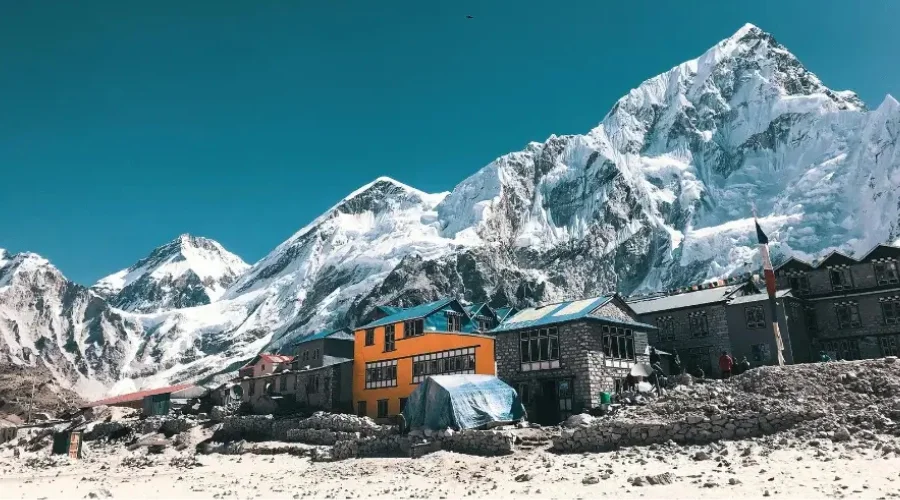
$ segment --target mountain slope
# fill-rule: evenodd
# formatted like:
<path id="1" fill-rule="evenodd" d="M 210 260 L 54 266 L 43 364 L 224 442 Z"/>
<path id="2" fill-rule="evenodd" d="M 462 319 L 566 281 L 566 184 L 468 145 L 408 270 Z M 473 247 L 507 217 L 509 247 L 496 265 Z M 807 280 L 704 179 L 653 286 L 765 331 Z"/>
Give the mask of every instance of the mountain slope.
<path id="1" fill-rule="evenodd" d="M 39 364 L 47 367 L 54 377 L 83 394 L 98 394 L 123 377 L 123 370 L 131 361 L 143 330 L 141 324 L 111 308 L 104 300 L 90 293 L 87 288 L 70 282 L 48 261 L 33 253 L 9 254 L 0 248 L 0 362 L 23 366 Z"/>
<path id="2" fill-rule="evenodd" d="M 835 248 L 858 253 L 881 241 L 900 241 L 900 106 L 890 95 L 871 112 L 852 92 L 830 90 L 770 35 L 749 24 L 698 57 L 646 81 L 618 101 L 597 127 L 583 135 L 556 136 L 496 159 L 447 193 L 430 195 L 388 178 L 379 178 L 348 196 L 253 265 L 233 281 L 217 300 L 204 288 L 207 300 L 168 295 L 168 284 L 153 283 L 154 293 L 126 293 L 128 276 L 154 276 L 156 265 L 143 262 L 94 288 L 97 294 L 140 314 L 115 311 L 98 296 L 96 308 L 111 326 L 103 332 L 110 352 L 109 366 L 77 372 L 100 381 L 120 377 L 119 390 L 132 383 L 153 384 L 192 380 L 232 370 L 262 349 L 273 349 L 295 337 L 329 328 L 358 325 L 375 304 L 409 305 L 448 295 L 517 306 L 606 293 L 666 289 L 758 268 L 751 213 L 756 206 L 777 258 L 792 254 L 809 259 Z M 2 294 L 4 276 L 0 274 L 0 310 L 34 316 L 42 292 L 56 298 L 67 285 L 53 281 L 31 288 L 32 295 L 11 308 Z"/>
<path id="3" fill-rule="evenodd" d="M 224 249 L 217 241 L 185 234 L 172 241 L 152 251 L 148 256 L 129 267 L 100 280 L 92 287 L 93 291 L 110 302 L 114 306 L 128 311 L 141 312 L 155 312 L 207 304 L 218 300 L 225 291 L 249 266 L 240 258 Z"/>

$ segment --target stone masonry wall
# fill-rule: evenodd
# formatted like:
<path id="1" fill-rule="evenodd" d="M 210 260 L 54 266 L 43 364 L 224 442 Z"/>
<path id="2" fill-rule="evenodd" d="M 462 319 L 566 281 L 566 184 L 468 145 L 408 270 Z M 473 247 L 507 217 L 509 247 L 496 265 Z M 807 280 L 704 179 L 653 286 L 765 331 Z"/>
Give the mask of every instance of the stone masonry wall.
<path id="1" fill-rule="evenodd" d="M 670 353 L 677 348 L 685 369 L 692 371 L 695 367 L 688 364 L 694 350 L 707 350 L 709 354 L 707 367 L 712 371 L 707 371 L 707 376 L 713 375 L 720 376 L 717 360 L 722 351 L 732 352 L 725 306 L 721 304 L 715 304 L 641 315 L 640 322 L 657 325 L 657 318 L 668 316 L 672 317 L 674 328 L 674 339 L 668 339 L 660 338 L 661 331 L 651 331 L 648 335 L 650 344 Z M 690 327 L 689 317 L 691 313 L 706 313 L 709 333 L 698 338 Z"/>
<path id="2" fill-rule="evenodd" d="M 680 444 L 704 444 L 724 439 L 755 437 L 771 434 L 790 428 L 800 423 L 820 418 L 825 414 L 817 411 L 783 411 L 763 414 L 729 418 L 724 416 L 710 418 L 693 415 L 675 422 L 615 422 L 603 421 L 572 430 L 564 430 L 562 434 L 553 440 L 553 446 L 556 451 L 572 453 L 606 451 L 625 446 L 641 446 L 665 442 L 671 440 Z"/>

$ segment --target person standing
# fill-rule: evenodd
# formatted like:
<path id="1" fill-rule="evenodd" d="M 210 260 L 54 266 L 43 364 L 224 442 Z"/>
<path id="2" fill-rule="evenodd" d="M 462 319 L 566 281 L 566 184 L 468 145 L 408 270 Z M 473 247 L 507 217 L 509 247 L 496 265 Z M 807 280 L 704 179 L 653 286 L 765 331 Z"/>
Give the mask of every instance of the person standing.
<path id="1" fill-rule="evenodd" d="M 675 375 L 681 375 L 683 372 L 683 366 L 680 359 L 677 349 L 673 351 L 673 355 L 672 366 L 674 376 Z"/>
<path id="2" fill-rule="evenodd" d="M 654 347 L 650 347 L 649 356 L 649 361 L 652 367 L 653 366 L 659 364 L 660 364 L 661 360 L 660 356 Z"/>
<path id="3" fill-rule="evenodd" d="M 740 373 L 744 373 L 750 370 L 751 369 L 751 365 L 749 361 L 745 355 L 740 362 L 738 364 L 740 371 Z"/>
<path id="4" fill-rule="evenodd" d="M 721 374 L 723 379 L 728 379 L 731 377 L 732 371 L 734 365 L 734 361 L 732 357 L 726 352 L 728 351 L 723 351 L 719 359 L 719 366 Z"/>

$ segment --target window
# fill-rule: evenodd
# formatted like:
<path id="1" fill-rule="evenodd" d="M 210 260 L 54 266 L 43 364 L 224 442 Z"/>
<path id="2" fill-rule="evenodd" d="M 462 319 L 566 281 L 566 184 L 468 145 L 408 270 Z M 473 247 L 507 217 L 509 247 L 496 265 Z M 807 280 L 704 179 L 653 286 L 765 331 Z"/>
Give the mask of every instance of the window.
<path id="1" fill-rule="evenodd" d="M 633 334 L 631 329 L 604 325 L 602 328 L 602 341 L 604 354 L 606 358 L 631 360 L 635 359 Z"/>
<path id="2" fill-rule="evenodd" d="M 830 276 L 833 290 L 838 291 L 852 289 L 853 285 L 852 279 L 849 267 L 836 267 L 834 268 L 830 268 Z"/>
<path id="3" fill-rule="evenodd" d="M 388 361 L 366 363 L 366 371 L 365 388 L 370 389 L 388 387 L 397 387 L 397 360 L 390 360 Z"/>
<path id="4" fill-rule="evenodd" d="M 480 316 L 476 318 L 476 322 L 480 331 L 487 331 L 493 328 L 494 324 L 492 319 L 487 317 Z"/>
<path id="5" fill-rule="evenodd" d="M 858 339 L 844 339 L 842 340 L 838 340 L 823 342 L 822 345 L 822 349 L 834 360 L 860 360 Z"/>
<path id="6" fill-rule="evenodd" d="M 402 413 L 404 410 L 407 404 L 408 400 L 408 398 L 399 398 L 400 404 L 400 412 Z"/>
<path id="7" fill-rule="evenodd" d="M 881 348 L 882 356 L 898 356 L 898 353 L 900 353 L 900 336 L 895 335 L 886 336 L 880 337 L 879 341 Z"/>
<path id="8" fill-rule="evenodd" d="M 855 328 L 860 326 L 861 322 L 859 313 L 858 304 L 854 302 L 847 302 L 835 304 L 835 310 L 838 322 L 840 328 Z"/>
<path id="9" fill-rule="evenodd" d="M 395 341 L 395 325 L 391 324 L 392 325 L 386 325 L 385 329 L 384 340 L 384 352 L 388 352 L 396 350 Z"/>
<path id="10" fill-rule="evenodd" d="M 898 273 L 898 269 L 897 262 L 893 260 L 885 260 L 874 263 L 875 276 L 879 285 L 895 284 L 900 283 L 900 273 Z"/>
<path id="11" fill-rule="evenodd" d="M 796 274 L 789 277 L 789 282 L 791 290 L 800 296 L 807 295 L 810 293 L 810 288 L 809 277 L 805 272 L 800 274 Z"/>
<path id="12" fill-rule="evenodd" d="M 531 402 L 531 395 L 530 386 L 528 382 L 518 383 L 518 391 L 521 401 L 523 405 L 529 405 Z"/>
<path id="13" fill-rule="evenodd" d="M 303 361 L 308 361 L 309 359 L 309 351 L 303 351 L 302 357 Z"/>
<path id="14" fill-rule="evenodd" d="M 433 375 L 452 374 L 472 374 L 476 373 L 476 348 L 466 348 L 413 356 L 412 371 L 412 383 L 419 383 L 424 381 L 426 377 Z"/>
<path id="15" fill-rule="evenodd" d="M 261 367 L 261 371 L 264 372 L 265 370 L 265 364 L 262 364 Z"/>
<path id="16" fill-rule="evenodd" d="M 767 343 L 763 343 L 761 344 L 757 344 L 751 345 L 751 351 L 754 362 L 765 363 L 771 361 L 771 346 Z"/>
<path id="17" fill-rule="evenodd" d="M 696 338 L 699 337 L 704 337 L 709 335 L 709 327 L 706 312 L 695 312 L 689 314 L 689 327 L 691 332 L 691 336 Z"/>
<path id="18" fill-rule="evenodd" d="M 881 305 L 885 324 L 896 324 L 900 323 L 900 300 L 893 300 L 891 301 L 882 301 Z"/>
<path id="19" fill-rule="evenodd" d="M 746 326 L 751 329 L 760 329 L 765 327 L 765 315 L 762 305 L 758 305 L 752 306 L 745 307 Z"/>
<path id="20" fill-rule="evenodd" d="M 367 416 L 367 402 L 365 401 L 358 401 L 357 404 L 357 416 L 362 417 Z"/>
<path id="21" fill-rule="evenodd" d="M 447 331 L 450 332 L 457 332 L 461 331 L 461 321 L 462 317 L 459 313 L 453 312 L 447 312 L 447 320 L 448 324 Z"/>
<path id="22" fill-rule="evenodd" d="M 286 392 L 287 390 L 287 374 L 282 374 L 280 377 L 279 388 L 280 392 Z"/>
<path id="23" fill-rule="evenodd" d="M 819 331 L 817 323 L 817 317 L 815 309 L 812 307 L 807 307 L 805 310 L 806 325 L 808 333 L 814 335 L 818 334 Z"/>
<path id="24" fill-rule="evenodd" d="M 388 415 L 388 399 L 382 399 L 377 401 L 377 418 L 386 418 Z"/>
<path id="25" fill-rule="evenodd" d="M 366 346 L 370 346 L 374 345 L 375 341 L 375 333 L 374 329 L 366 329 L 365 332 L 365 344 Z"/>
<path id="26" fill-rule="evenodd" d="M 424 319 L 418 319 L 404 322 L 404 337 L 413 337 L 423 335 L 424 331 Z"/>
<path id="27" fill-rule="evenodd" d="M 319 349 L 314 349 L 312 359 L 318 359 L 319 357 Z"/>
<path id="28" fill-rule="evenodd" d="M 255 394 L 256 388 L 256 380 L 251 379 L 249 382 L 249 391 L 248 389 L 249 396 L 253 396 Z"/>
<path id="29" fill-rule="evenodd" d="M 535 330 L 520 332 L 520 342 L 521 370 L 526 371 L 551 369 L 560 367 L 559 359 L 560 355 L 558 329 L 554 327 Z"/>
<path id="30" fill-rule="evenodd" d="M 315 394 L 319 392 L 319 379 L 318 375 L 314 375 L 309 378 L 308 384 L 308 393 Z"/>
<path id="31" fill-rule="evenodd" d="M 660 341 L 667 342 L 675 341 L 675 329 L 674 318 L 671 316 L 664 316 L 656 318 L 656 324 L 658 329 Z"/>

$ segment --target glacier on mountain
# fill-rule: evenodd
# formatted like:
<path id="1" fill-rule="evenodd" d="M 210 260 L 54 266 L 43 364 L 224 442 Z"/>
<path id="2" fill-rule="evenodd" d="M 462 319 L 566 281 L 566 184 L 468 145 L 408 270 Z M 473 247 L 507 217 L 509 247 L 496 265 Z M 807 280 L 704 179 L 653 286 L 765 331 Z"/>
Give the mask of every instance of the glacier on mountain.
<path id="1" fill-rule="evenodd" d="M 325 329 L 358 325 L 376 304 L 410 305 L 450 294 L 474 301 L 525 306 L 540 302 L 595 295 L 616 290 L 625 293 L 667 289 L 759 269 L 752 215 L 755 206 L 776 259 L 794 255 L 810 260 L 833 249 L 860 253 L 881 242 L 900 240 L 900 105 L 890 95 L 872 111 L 852 92 L 830 90 L 775 39 L 755 26 L 747 25 L 702 55 L 648 80 L 619 100 L 597 127 L 583 135 L 554 136 L 496 159 L 447 193 L 429 194 L 388 178 L 380 178 L 352 193 L 247 269 L 239 259 L 216 246 L 214 271 L 207 272 L 185 253 L 184 261 L 148 258 L 98 283 L 90 296 L 100 301 L 99 326 L 113 355 L 105 368 L 66 359 L 71 373 L 124 390 L 133 386 L 199 379 L 230 371 L 261 350 L 278 348 L 297 337 Z M 35 338 L 30 302 L 11 302 L 2 285 L 10 257 L 0 253 L 0 332 L 7 345 L 25 345 Z M 187 273 L 199 280 L 178 280 Z"/>

